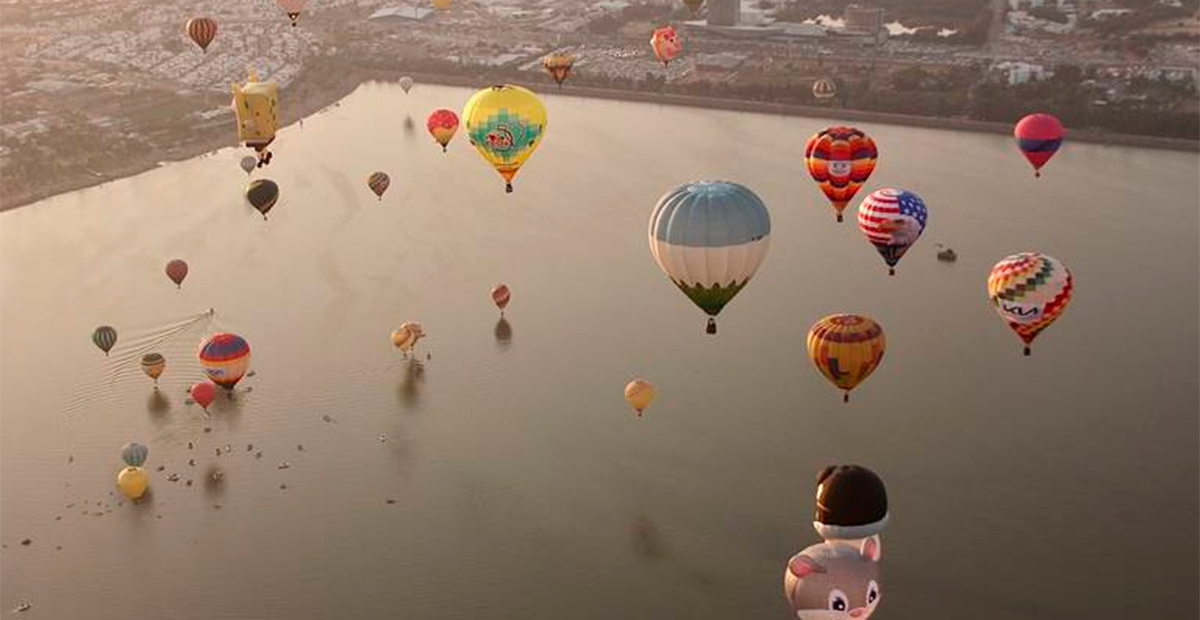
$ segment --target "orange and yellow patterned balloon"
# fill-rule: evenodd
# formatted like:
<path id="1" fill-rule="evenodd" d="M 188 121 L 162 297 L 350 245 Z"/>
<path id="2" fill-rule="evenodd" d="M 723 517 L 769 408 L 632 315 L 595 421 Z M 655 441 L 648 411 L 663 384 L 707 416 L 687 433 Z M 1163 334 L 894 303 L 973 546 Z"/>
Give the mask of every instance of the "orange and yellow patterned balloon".
<path id="1" fill-rule="evenodd" d="M 882 359 L 886 346 L 886 341 L 882 328 L 873 320 L 864 316 L 852 314 L 837 314 L 825 317 L 813 325 L 807 337 L 807 349 L 810 358 L 819 371 L 832 383 L 844 391 L 844 401 L 848 402 L 850 391 L 872 374 Z"/>
<path id="2" fill-rule="evenodd" d="M 1073 276 L 1060 260 L 1035 252 L 1026 252 L 1006 257 L 995 265 L 990 272 L 987 284 L 989 300 L 1009 326 L 1025 343 L 1024 355 L 1030 355 L 1033 339 L 1061 315 L 1070 301 L 1073 290 Z"/>
<path id="3" fill-rule="evenodd" d="M 427 119 L 427 129 L 436 142 L 442 146 L 445 153 L 448 145 L 456 133 L 459 126 L 459 118 L 453 111 L 446 109 L 437 109 L 430 113 Z"/>
<path id="4" fill-rule="evenodd" d="M 805 148 L 805 164 L 811 176 L 834 207 L 839 223 L 843 220 L 842 212 L 874 170 L 878 153 L 874 141 L 860 130 L 851 127 L 835 126 L 823 130 L 809 139 Z"/>
<path id="5" fill-rule="evenodd" d="M 653 31 L 650 41 L 651 47 L 656 58 L 666 66 L 672 60 L 682 51 L 682 44 L 673 26 L 664 26 Z"/>

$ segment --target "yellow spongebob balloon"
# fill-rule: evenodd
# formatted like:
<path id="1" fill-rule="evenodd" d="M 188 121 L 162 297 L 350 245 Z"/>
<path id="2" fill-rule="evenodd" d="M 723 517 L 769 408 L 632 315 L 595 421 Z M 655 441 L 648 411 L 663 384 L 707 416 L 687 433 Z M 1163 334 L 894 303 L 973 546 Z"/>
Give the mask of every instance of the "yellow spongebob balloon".
<path id="1" fill-rule="evenodd" d="M 231 89 L 233 97 L 232 106 L 236 114 L 239 140 L 245 143 L 247 147 L 255 149 L 259 158 L 258 166 L 269 164 L 270 154 L 265 148 L 274 140 L 277 127 L 278 102 L 277 85 L 272 81 L 259 81 L 254 71 L 249 70 L 246 84 L 241 86 L 233 84 Z"/>
<path id="2" fill-rule="evenodd" d="M 546 111 L 542 103 L 534 93 L 520 86 L 508 85 L 499 85 L 480 90 L 465 105 L 462 116 L 468 138 L 486 161 L 493 166 L 506 182 L 506 192 L 513 192 L 512 180 L 524 163 L 537 147 L 545 133 L 547 121 Z"/>

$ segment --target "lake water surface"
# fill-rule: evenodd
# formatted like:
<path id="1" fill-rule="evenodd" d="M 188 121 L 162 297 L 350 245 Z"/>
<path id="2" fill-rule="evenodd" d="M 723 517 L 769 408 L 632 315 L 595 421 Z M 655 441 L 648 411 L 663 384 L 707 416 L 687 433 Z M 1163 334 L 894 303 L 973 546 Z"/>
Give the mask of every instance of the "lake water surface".
<path id="1" fill-rule="evenodd" d="M 815 471 L 832 462 L 861 462 L 887 481 L 893 516 L 884 538 L 882 619 L 1196 618 L 1197 551 L 1200 202 L 1195 154 L 1068 143 L 1037 180 L 1007 137 L 867 124 L 883 155 L 867 189 L 896 185 L 918 192 L 930 207 L 929 228 L 892 277 L 850 219 L 841 226 L 801 167 L 804 140 L 832 121 L 546 96 L 550 130 L 509 194 L 460 134 L 445 155 L 424 132 L 424 115 L 435 107 L 462 108 L 468 90 L 419 85 L 407 96 L 393 86 L 368 84 L 328 111 L 281 132 L 265 175 L 281 184 L 282 197 L 266 223 L 242 201 L 241 150 L 231 149 L 0 214 L 0 456 L 0 609 L 33 603 L 22 618 L 786 618 L 780 572 L 790 554 L 818 540 L 811 526 Z M 704 335 L 705 317 L 657 269 L 646 244 L 646 222 L 657 197 L 681 182 L 709 178 L 735 180 L 756 189 L 772 213 L 772 248 L 759 274 L 719 318 L 720 334 Z M 1063 259 L 1077 278 L 1074 302 L 1024 359 L 1019 342 L 987 304 L 984 279 L 996 259 L 1028 249 Z M 804 335 L 815 319 L 842 311 L 869 314 L 887 331 L 888 356 L 846 406 L 805 357 Z M 256 373 L 205 419 L 184 392 L 199 376 L 194 345 L 214 328 L 237 332 L 250 341 Z M 152 497 L 135 506 L 113 495 L 121 445 L 132 439 L 149 445 Z M 661 394 L 642 420 L 627 410 L 621 389 L 633 375 L 651 379 Z M 426 326 L 417 364 L 400 360 L 387 335 L 406 319 Z M 147 349 L 163 352 L 169 363 L 157 395 L 136 362 Z M 88 339 L 99 324 L 115 325 L 122 338 L 108 359 Z M 193 272 L 177 291 L 161 270 L 175 256 L 189 261 Z M 390 173 L 393 185 L 381 202 L 366 190 L 365 176 L 376 169 Z M 504 324 L 487 294 L 499 280 L 514 290 Z M 957 264 L 935 261 L 937 241 L 958 249 Z M 213 466 L 226 473 L 219 486 L 204 482 Z"/>

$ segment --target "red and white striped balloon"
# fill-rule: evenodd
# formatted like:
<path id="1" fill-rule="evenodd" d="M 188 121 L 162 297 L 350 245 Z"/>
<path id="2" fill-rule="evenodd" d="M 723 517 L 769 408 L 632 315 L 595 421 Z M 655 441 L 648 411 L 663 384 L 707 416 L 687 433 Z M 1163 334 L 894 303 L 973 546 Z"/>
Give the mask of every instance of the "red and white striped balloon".
<path id="1" fill-rule="evenodd" d="M 216 22 L 209 18 L 202 17 L 190 19 L 185 26 L 185 31 L 192 40 L 205 52 L 210 44 L 216 36 L 218 28 Z"/>
<path id="2" fill-rule="evenodd" d="M 496 285 L 491 292 L 491 297 L 496 306 L 503 312 L 511 298 L 511 292 L 508 285 L 502 283 Z"/>

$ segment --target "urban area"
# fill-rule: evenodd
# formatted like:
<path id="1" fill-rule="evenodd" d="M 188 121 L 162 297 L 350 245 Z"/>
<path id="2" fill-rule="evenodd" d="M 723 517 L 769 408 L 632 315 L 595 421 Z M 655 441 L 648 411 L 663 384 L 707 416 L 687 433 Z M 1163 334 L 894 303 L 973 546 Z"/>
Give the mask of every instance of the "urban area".
<path id="1" fill-rule="evenodd" d="M 283 122 L 290 122 L 329 105 L 366 79 L 394 79 L 405 73 L 431 80 L 515 81 L 545 90 L 555 85 L 542 71 L 541 58 L 553 51 L 569 52 L 577 58 L 567 86 L 618 91 L 648 91 L 747 101 L 814 105 L 950 119 L 1008 121 L 1034 109 L 1052 110 L 1071 129 L 1196 140 L 1200 137 L 1200 17 L 1197 0 L 855 0 L 709 0 L 695 11 L 679 0 L 454 0 L 443 10 L 426 0 L 311 0 L 295 28 L 272 0 L 200 0 L 178 4 L 153 0 L 0 0 L 0 209 L 233 144 L 228 90 L 251 68 L 283 88 Z M 655 61 L 647 42 L 652 29 L 673 24 L 684 40 L 685 52 L 667 67 Z M 182 25 L 197 15 L 214 18 L 221 29 L 206 53 L 191 43 Z M 822 80 L 833 87 L 837 96 L 815 100 L 812 86 Z"/>

